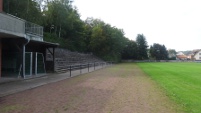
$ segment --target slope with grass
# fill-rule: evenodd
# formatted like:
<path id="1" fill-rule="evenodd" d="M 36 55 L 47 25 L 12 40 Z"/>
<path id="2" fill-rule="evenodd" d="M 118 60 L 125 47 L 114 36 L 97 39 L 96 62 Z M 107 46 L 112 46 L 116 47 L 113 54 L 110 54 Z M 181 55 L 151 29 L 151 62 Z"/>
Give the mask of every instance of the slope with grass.
<path id="1" fill-rule="evenodd" d="M 164 89 L 165 89 L 166 93 L 169 97 L 175 101 L 188 113 L 200 113 L 201 111 L 201 64 L 199 63 L 138 63 L 138 67 L 139 65 L 146 74 L 147 74 L 154 80 Z"/>

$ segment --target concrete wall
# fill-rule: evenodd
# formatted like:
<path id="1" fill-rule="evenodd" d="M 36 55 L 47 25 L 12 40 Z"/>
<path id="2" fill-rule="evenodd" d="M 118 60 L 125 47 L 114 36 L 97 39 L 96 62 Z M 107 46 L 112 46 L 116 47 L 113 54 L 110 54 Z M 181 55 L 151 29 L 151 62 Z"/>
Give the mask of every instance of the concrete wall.
<path id="1" fill-rule="evenodd" d="M 0 12 L 3 12 L 3 0 L 0 0 Z"/>
<path id="2" fill-rule="evenodd" d="M 0 33 L 2 33 L 16 36 L 20 37 L 24 37 L 25 33 L 25 21 L 19 18 L 15 17 L 11 15 L 7 15 L 2 13 L 0 13 L 0 21 L 1 19 L 0 24 Z"/>
<path id="3" fill-rule="evenodd" d="M 2 65 L 2 47 L 1 38 L 0 41 L 0 79 L 1 77 L 2 72 L 1 74 Z"/>

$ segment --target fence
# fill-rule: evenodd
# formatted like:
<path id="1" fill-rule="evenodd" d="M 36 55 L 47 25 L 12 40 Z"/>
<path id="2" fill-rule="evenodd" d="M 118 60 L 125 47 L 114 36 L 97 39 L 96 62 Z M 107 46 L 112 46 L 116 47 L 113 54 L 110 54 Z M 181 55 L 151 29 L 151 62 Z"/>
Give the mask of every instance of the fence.
<path id="1" fill-rule="evenodd" d="M 28 33 L 42 37 L 43 37 L 43 27 L 36 24 L 30 22 L 26 22 L 25 27 L 25 29 L 26 27 L 25 32 Z"/>
<path id="2" fill-rule="evenodd" d="M 195 61 L 193 60 L 124 60 L 121 62 L 134 62 L 138 63 L 143 62 L 196 62 L 196 59 Z"/>
<path id="3" fill-rule="evenodd" d="M 68 65 L 62 66 L 60 65 L 59 67 L 57 63 L 55 66 L 56 72 L 59 73 L 69 72 L 70 74 L 70 78 L 72 75 L 72 71 L 74 71 L 79 70 L 80 72 L 80 74 L 82 74 L 82 70 L 85 69 L 87 69 L 87 72 L 90 72 L 90 68 L 94 70 L 99 69 L 104 67 L 109 66 L 113 64 L 112 62 L 95 62 L 91 63 L 87 63 L 79 64 Z M 60 61 L 61 64 L 65 64 L 65 62 L 62 62 Z"/>

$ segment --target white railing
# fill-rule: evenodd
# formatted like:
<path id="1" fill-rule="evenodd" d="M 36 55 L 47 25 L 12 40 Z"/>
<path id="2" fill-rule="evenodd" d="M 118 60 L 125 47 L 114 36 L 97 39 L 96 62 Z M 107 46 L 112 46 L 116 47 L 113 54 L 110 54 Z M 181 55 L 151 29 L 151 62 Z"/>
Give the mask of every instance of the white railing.
<path id="1" fill-rule="evenodd" d="M 43 27 L 36 24 L 30 22 L 26 22 L 25 27 L 25 32 L 31 34 L 36 35 L 42 37 L 43 37 Z"/>

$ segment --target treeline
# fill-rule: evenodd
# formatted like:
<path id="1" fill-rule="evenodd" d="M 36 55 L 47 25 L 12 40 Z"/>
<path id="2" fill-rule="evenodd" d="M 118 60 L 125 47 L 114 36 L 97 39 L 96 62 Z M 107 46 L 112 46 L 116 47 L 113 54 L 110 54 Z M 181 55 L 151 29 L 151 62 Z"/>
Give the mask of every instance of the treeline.
<path id="1" fill-rule="evenodd" d="M 80 15 L 78 12 L 77 8 L 71 5 L 71 1 L 67 0 L 4 0 L 4 10 L 5 12 L 16 16 L 22 18 L 26 20 L 40 25 L 44 27 L 44 40 L 59 43 L 61 48 L 66 48 L 72 51 L 76 51 L 88 53 L 91 52 L 99 57 L 103 58 L 104 60 L 115 61 L 119 61 L 123 58 L 124 59 L 136 59 L 141 60 L 150 58 L 157 59 L 167 59 L 164 55 L 159 56 L 158 54 L 164 54 L 163 52 L 166 48 L 162 45 L 163 49 L 158 49 L 154 44 L 149 51 L 148 46 L 145 36 L 142 34 L 138 34 L 135 41 L 129 39 L 125 37 L 123 30 L 110 25 L 99 19 L 88 18 L 84 21 L 80 19 Z"/>
<path id="2" fill-rule="evenodd" d="M 126 45 L 122 52 L 122 58 L 125 59 L 143 60 L 149 59 L 154 60 L 167 60 L 169 59 L 168 54 L 168 52 L 165 46 L 166 45 L 160 45 L 162 44 L 155 43 L 148 48 L 149 47 L 146 40 L 145 36 L 142 34 L 138 34 L 136 40 L 136 41 L 129 40 Z"/>

